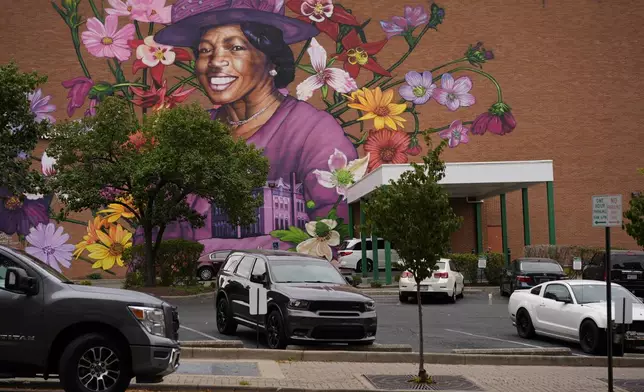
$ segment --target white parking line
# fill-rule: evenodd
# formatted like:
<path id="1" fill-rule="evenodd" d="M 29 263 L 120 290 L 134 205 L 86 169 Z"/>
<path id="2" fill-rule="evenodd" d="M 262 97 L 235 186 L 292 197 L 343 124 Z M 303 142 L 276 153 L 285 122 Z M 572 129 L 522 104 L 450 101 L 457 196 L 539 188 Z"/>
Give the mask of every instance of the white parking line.
<path id="1" fill-rule="evenodd" d="M 192 332 L 203 336 L 216 341 L 223 340 L 204 333 L 200 331 L 181 325 L 180 328 L 182 328 Z"/>

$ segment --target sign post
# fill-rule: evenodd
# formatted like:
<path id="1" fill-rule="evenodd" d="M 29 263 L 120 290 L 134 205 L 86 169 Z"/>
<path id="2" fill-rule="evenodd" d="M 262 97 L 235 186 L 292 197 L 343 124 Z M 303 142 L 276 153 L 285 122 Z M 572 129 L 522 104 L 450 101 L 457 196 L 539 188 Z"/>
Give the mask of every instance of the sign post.
<path id="1" fill-rule="evenodd" d="M 606 287 L 607 321 L 608 320 L 613 320 L 612 311 L 611 285 L 612 281 L 611 270 L 611 244 L 610 227 L 622 227 L 622 195 L 598 195 L 592 197 L 592 203 L 593 207 L 592 216 L 592 223 L 593 227 L 605 227 L 606 254 L 605 265 Z M 613 370 L 612 362 L 613 352 L 612 348 L 613 338 L 613 333 L 612 322 L 609 321 L 607 328 L 607 346 L 608 368 L 608 387 L 609 392 L 613 392 Z"/>
<path id="2" fill-rule="evenodd" d="M 257 288 L 250 288 L 249 291 L 250 296 L 249 301 L 249 311 L 250 315 L 257 315 L 256 326 L 256 347 L 259 348 L 259 335 L 261 316 L 267 314 L 267 292 L 266 288 L 258 286 Z"/>
<path id="3" fill-rule="evenodd" d="M 483 271 L 485 270 L 487 261 L 487 257 L 484 255 L 480 255 L 478 258 L 479 279 L 479 282 L 481 282 L 483 277 Z"/>

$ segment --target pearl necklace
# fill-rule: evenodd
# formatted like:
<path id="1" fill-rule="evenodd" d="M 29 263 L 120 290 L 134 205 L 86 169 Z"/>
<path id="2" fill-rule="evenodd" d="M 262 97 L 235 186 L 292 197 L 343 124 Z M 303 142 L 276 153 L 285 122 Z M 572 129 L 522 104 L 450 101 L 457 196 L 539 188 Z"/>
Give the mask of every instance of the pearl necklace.
<path id="1" fill-rule="evenodd" d="M 270 107 L 275 101 L 272 101 L 267 105 L 254 114 L 248 118 L 244 120 L 234 121 L 230 120 L 230 118 L 227 119 L 229 125 L 234 126 L 238 126 L 243 125 L 251 121 L 260 115 Z"/>

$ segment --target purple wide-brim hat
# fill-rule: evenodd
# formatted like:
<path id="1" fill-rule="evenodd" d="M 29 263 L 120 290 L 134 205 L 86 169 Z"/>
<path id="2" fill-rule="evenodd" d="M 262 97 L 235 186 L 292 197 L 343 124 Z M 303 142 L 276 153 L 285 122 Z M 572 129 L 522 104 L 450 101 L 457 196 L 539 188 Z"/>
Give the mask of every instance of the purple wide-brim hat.
<path id="1" fill-rule="evenodd" d="M 179 0 L 172 6 L 171 17 L 171 24 L 155 34 L 154 41 L 160 44 L 183 47 L 196 47 L 205 29 L 218 26 L 246 22 L 255 22 L 276 27 L 282 31 L 285 44 L 291 44 L 306 40 L 319 34 L 319 30 L 309 23 L 293 18 L 284 15 L 284 0 Z"/>

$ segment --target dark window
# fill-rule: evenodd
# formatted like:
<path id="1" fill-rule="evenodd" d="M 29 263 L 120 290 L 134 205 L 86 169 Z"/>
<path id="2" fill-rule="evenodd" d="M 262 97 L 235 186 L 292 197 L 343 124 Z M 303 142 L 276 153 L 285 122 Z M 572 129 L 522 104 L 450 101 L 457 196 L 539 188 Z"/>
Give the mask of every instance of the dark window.
<path id="1" fill-rule="evenodd" d="M 552 299 L 565 300 L 572 300 L 571 294 L 567 287 L 561 284 L 549 284 L 546 288 L 544 293 L 544 297 Z"/>
<path id="2" fill-rule="evenodd" d="M 458 269 L 455 263 L 451 260 L 449 262 L 451 272 L 452 271 L 458 272 Z"/>
<path id="3" fill-rule="evenodd" d="M 289 257 L 288 259 L 274 259 L 270 261 L 271 269 L 271 275 L 277 283 L 302 283 L 306 282 L 317 283 L 329 283 L 345 285 L 347 284 L 345 279 L 335 267 L 325 259 L 314 259 Z"/>
<path id="4" fill-rule="evenodd" d="M 276 230 L 280 228 L 279 225 L 279 219 L 277 218 L 275 218 L 275 224 L 274 226 L 276 227 L 274 227 Z"/>
<path id="5" fill-rule="evenodd" d="M 379 239 L 378 242 L 378 249 L 384 249 L 385 247 L 385 243 L 384 239 Z"/>
<path id="6" fill-rule="evenodd" d="M 14 262 L 2 255 L 0 255 L 0 288 L 4 288 L 5 286 L 5 282 L 6 272 L 8 268 L 12 267 L 16 267 L 16 263 Z"/>
<path id="7" fill-rule="evenodd" d="M 563 272 L 561 265 L 555 262 L 549 262 L 525 261 L 521 261 L 521 270 L 525 272 Z"/>
<path id="8" fill-rule="evenodd" d="M 236 267 L 242 256 L 238 255 L 234 255 L 234 256 L 229 257 L 225 264 L 224 269 L 226 271 L 233 272 Z"/>
<path id="9" fill-rule="evenodd" d="M 366 250 L 372 250 L 372 242 L 370 241 L 366 241 Z"/>
<path id="10" fill-rule="evenodd" d="M 239 264 L 235 272 L 238 275 L 242 277 L 247 278 L 250 276 L 250 272 L 252 267 L 255 260 L 255 258 L 250 256 L 244 256 L 242 260 Z"/>
<path id="11" fill-rule="evenodd" d="M 623 270 L 638 271 L 644 271 L 644 254 L 639 254 L 619 253 L 617 254 L 611 254 L 611 263 L 613 269 Z"/>
<path id="12" fill-rule="evenodd" d="M 534 287 L 531 291 L 530 290 L 531 294 L 537 295 L 540 295 L 542 287 L 543 286 L 538 286 Z"/>
<path id="13" fill-rule="evenodd" d="M 266 274 L 266 266 L 265 261 L 261 259 L 257 259 L 257 260 L 253 268 L 252 275 L 255 276 L 261 276 Z"/>

